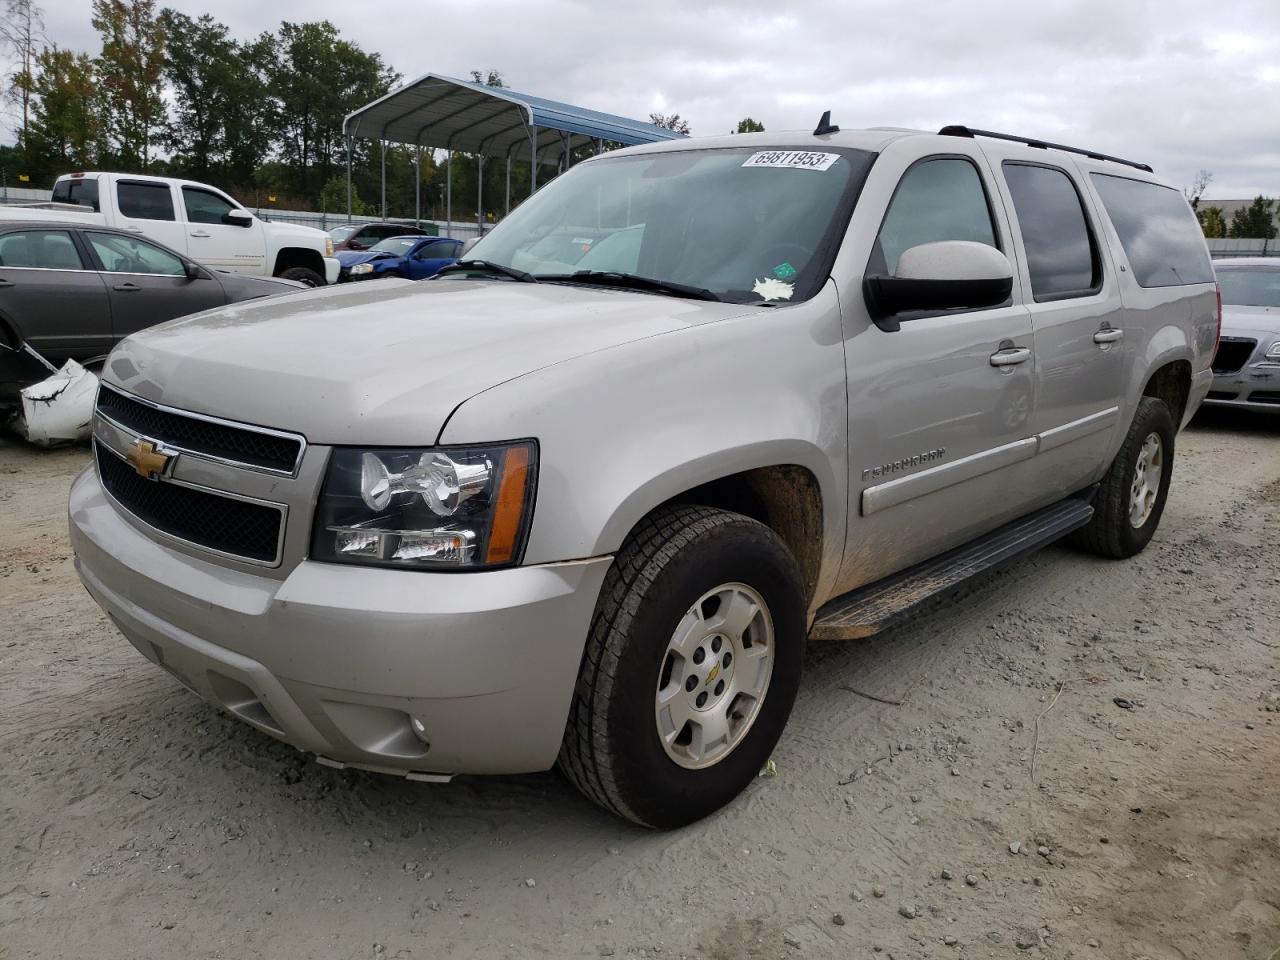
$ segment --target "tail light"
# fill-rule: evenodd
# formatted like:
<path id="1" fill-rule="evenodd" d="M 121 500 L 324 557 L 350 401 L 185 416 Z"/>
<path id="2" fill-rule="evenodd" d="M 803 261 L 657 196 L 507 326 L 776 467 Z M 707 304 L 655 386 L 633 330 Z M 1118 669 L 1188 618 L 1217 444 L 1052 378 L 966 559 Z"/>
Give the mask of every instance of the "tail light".
<path id="1" fill-rule="evenodd" d="M 1222 297 L 1220 283 L 1215 282 L 1216 308 L 1216 327 L 1214 352 L 1215 356 L 1220 342 L 1222 323 L 1223 310 L 1222 305 Z"/>

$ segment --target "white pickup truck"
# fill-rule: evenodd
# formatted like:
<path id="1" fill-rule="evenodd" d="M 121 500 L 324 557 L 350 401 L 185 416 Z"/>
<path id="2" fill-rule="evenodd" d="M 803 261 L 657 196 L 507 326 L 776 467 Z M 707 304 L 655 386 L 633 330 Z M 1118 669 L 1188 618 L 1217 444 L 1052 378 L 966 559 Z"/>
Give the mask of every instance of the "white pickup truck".
<path id="1" fill-rule="evenodd" d="M 208 267 L 253 275 L 281 277 L 314 286 L 336 283 L 340 265 L 333 255 L 332 240 L 320 229 L 261 221 L 222 191 L 206 184 L 173 178 L 100 172 L 80 172 L 60 176 L 54 184 L 52 203 L 41 208 L 39 219 L 84 221 L 88 218 L 112 227 L 134 232 L 159 242 Z M 0 218 L 33 218 L 32 206 L 0 207 Z"/>

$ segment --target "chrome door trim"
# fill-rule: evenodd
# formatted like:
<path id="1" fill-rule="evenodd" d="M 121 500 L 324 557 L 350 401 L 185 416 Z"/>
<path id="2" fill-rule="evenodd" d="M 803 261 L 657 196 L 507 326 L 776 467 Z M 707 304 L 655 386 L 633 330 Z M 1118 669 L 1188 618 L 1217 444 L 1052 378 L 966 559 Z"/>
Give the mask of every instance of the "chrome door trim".
<path id="1" fill-rule="evenodd" d="M 865 516 L 941 490 L 949 486 L 987 474 L 1033 457 L 1036 453 L 1038 441 L 1036 437 L 1029 437 L 970 455 L 954 462 L 932 467 L 915 474 L 893 480 L 864 489 L 861 499 L 861 513 Z"/>
<path id="2" fill-rule="evenodd" d="M 1115 406 L 1045 431 L 1038 435 L 1039 446 L 1037 452 L 1042 453 L 1052 450 L 1074 441 L 1112 427 L 1119 420 L 1119 406 Z"/>

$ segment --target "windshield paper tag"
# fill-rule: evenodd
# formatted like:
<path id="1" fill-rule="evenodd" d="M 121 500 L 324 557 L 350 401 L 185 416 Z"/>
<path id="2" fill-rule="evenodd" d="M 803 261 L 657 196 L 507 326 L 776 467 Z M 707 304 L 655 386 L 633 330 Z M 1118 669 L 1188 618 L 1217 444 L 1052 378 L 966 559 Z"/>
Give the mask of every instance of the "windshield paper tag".
<path id="1" fill-rule="evenodd" d="M 840 156 L 834 153 L 797 151 L 761 151 L 752 155 L 743 163 L 741 167 L 758 167 L 783 168 L 822 171 L 828 170 Z"/>

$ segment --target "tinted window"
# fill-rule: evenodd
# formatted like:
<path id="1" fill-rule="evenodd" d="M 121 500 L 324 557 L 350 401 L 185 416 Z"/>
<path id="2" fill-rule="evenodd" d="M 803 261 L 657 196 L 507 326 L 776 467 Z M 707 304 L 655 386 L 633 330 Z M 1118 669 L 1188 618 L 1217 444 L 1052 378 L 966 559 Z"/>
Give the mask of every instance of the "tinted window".
<path id="1" fill-rule="evenodd" d="M 1027 257 L 1033 295 L 1036 300 L 1091 292 L 1098 283 L 1095 267 L 1097 260 L 1081 201 L 1075 186 L 1064 171 L 1047 167 L 1005 161 L 1003 170 L 1012 198 Z"/>
<path id="2" fill-rule="evenodd" d="M 137 219 L 164 220 L 175 220 L 174 206 L 170 187 L 166 184 L 158 184 L 134 182 L 120 182 L 117 186 L 117 196 L 120 213 L 124 216 Z"/>
<path id="3" fill-rule="evenodd" d="M 403 256 L 417 243 L 417 238 L 398 236 L 382 240 L 369 249 L 371 250 L 394 253 Z"/>
<path id="4" fill-rule="evenodd" d="M 1280 264 L 1275 267 L 1264 266 L 1254 267 L 1218 267 L 1216 273 L 1221 288 L 1222 302 L 1227 305 L 1280 307 Z"/>
<path id="5" fill-rule="evenodd" d="M 106 271 L 113 272 L 180 276 L 185 274 L 185 265 L 179 257 L 145 240 L 113 234 L 86 233 L 91 245 Z"/>
<path id="6" fill-rule="evenodd" d="M 222 197 L 204 190 L 183 186 L 182 193 L 188 221 L 194 223 L 223 224 L 225 215 L 236 207 Z"/>
<path id="7" fill-rule="evenodd" d="M 893 276 L 900 255 L 907 249 L 925 243 L 950 240 L 973 241 L 996 246 L 993 226 L 985 192 L 977 170 L 968 160 L 954 158 L 941 158 L 917 163 L 904 175 L 891 201 L 878 237 L 878 251 L 883 257 L 883 272 Z M 880 272 L 880 264 L 873 263 L 872 272 Z"/>
<path id="8" fill-rule="evenodd" d="M 99 211 L 99 201 L 98 182 L 92 179 L 67 179 L 56 181 L 51 199 L 56 202 L 90 206 L 94 211 Z"/>
<path id="9" fill-rule="evenodd" d="M 1211 282 L 1214 276 L 1203 235 L 1195 216 L 1185 198 L 1176 190 L 1156 184 L 1109 175 L 1094 173 L 1092 178 L 1123 247 L 1137 283 L 1145 288 Z"/>
<path id="10" fill-rule="evenodd" d="M 62 231 L 34 230 L 7 234 L 0 238 L 0 265 L 10 267 L 78 270 L 83 268 L 80 256 L 69 233 Z"/>

